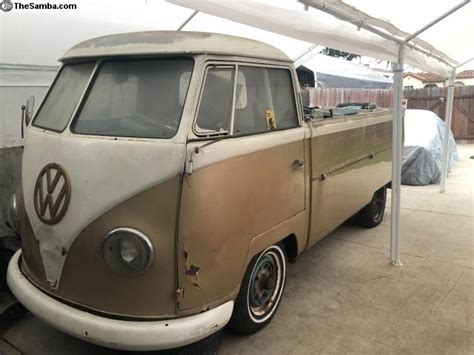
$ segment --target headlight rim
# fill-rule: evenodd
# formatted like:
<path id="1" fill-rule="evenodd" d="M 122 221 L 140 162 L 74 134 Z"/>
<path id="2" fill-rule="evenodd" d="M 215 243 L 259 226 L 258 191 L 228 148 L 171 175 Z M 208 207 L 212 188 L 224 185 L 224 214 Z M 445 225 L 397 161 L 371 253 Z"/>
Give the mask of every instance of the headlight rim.
<path id="1" fill-rule="evenodd" d="M 13 232 L 17 235 L 19 235 L 20 231 L 20 226 L 18 214 L 18 205 L 16 196 L 15 192 L 10 198 L 8 205 L 6 219 L 5 221 L 7 226 Z"/>
<path id="2" fill-rule="evenodd" d="M 146 234 L 135 228 L 129 227 L 117 227 L 108 232 L 105 237 L 101 243 L 100 248 L 100 252 L 105 262 L 112 271 L 125 275 L 134 276 L 143 274 L 150 269 L 154 261 L 155 257 L 155 249 L 153 244 L 150 238 Z M 148 259 L 146 263 L 142 269 L 138 271 L 126 270 L 128 271 L 119 270 L 115 269 L 108 263 L 105 257 L 104 251 L 104 247 L 106 243 L 110 238 L 114 237 L 115 233 L 125 232 L 132 234 L 146 245 L 146 249 L 148 253 Z M 121 259 L 125 264 L 125 260 Z"/>

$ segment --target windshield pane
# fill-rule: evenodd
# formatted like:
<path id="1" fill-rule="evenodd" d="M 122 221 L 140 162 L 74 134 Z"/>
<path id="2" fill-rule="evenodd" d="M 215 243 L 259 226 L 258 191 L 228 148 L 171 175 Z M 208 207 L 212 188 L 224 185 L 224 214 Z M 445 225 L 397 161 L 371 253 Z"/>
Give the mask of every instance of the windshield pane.
<path id="1" fill-rule="evenodd" d="M 178 128 L 193 65 L 192 58 L 172 59 L 150 59 L 127 61 L 107 61 L 101 67 L 73 129 L 77 133 L 97 135 L 118 136 L 148 138 L 170 138 L 176 134 Z"/>
<path id="2" fill-rule="evenodd" d="M 33 125 L 39 127 L 56 131 L 63 131 L 67 124 L 81 96 L 84 91 L 93 69 L 95 63 L 89 63 L 66 65 L 62 68 L 56 79 L 45 100 L 35 118 Z"/>

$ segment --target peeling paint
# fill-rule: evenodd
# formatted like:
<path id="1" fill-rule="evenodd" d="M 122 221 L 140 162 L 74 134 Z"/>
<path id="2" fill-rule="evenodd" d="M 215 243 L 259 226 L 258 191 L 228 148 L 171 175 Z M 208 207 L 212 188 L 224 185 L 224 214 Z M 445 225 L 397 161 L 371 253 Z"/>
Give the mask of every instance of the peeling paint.
<path id="1" fill-rule="evenodd" d="M 184 252 L 185 266 L 185 274 L 195 287 L 200 288 L 199 275 L 200 267 L 196 265 L 192 264 L 188 267 L 188 254 L 185 250 Z"/>

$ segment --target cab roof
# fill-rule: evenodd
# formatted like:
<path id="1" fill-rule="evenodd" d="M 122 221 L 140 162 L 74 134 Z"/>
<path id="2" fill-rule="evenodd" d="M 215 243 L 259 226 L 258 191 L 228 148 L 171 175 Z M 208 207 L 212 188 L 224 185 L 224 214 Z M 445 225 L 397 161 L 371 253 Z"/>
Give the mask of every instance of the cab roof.
<path id="1" fill-rule="evenodd" d="M 213 33 L 177 31 L 148 31 L 144 32 L 123 33 L 99 37 L 87 40 L 76 45 L 69 49 L 59 61 L 66 62 L 78 60 L 84 58 L 93 58 L 117 56 L 154 55 L 203 53 L 239 56 L 268 59 L 288 62 L 292 62 L 290 58 L 280 50 L 270 45 L 255 40 L 234 36 Z"/>

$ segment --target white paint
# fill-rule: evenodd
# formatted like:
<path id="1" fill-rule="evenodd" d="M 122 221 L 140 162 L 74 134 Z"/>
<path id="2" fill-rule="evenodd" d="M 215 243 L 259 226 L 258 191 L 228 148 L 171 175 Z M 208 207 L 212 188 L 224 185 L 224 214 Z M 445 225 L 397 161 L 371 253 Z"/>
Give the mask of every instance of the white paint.
<path id="1" fill-rule="evenodd" d="M 61 60 L 69 60 L 73 58 L 112 56 L 135 55 L 153 55 L 192 53 L 201 53 L 230 55 L 270 59 L 291 62 L 290 58 L 278 49 L 262 42 L 240 37 L 213 33 L 193 32 L 187 32 L 150 31 L 146 32 L 138 32 L 125 35 L 121 34 L 99 37 L 82 42 L 78 44 L 66 51 Z"/>
<path id="2" fill-rule="evenodd" d="M 18 263 L 22 251 L 18 251 L 10 261 L 7 278 L 10 289 L 18 300 L 37 317 L 64 332 L 81 339 L 103 346 L 116 349 L 141 351 L 160 350 L 183 346 L 200 340 L 216 332 L 227 324 L 233 311 L 233 300 L 210 310 L 192 316 L 174 319 L 154 321 L 131 321 L 111 319 L 92 314 L 69 306 L 56 300 L 42 292 L 29 282 L 22 274 Z"/>
<path id="3" fill-rule="evenodd" d="M 184 142 L 179 142 L 174 139 L 167 140 L 149 139 L 138 139 L 74 135 L 70 133 L 59 134 L 30 127 L 27 134 L 22 166 L 22 184 L 24 193 L 25 207 L 31 223 L 33 231 L 40 244 L 40 249 L 48 282 L 57 286 L 66 256 L 61 253 L 62 247 L 69 249 L 78 234 L 89 224 L 108 210 L 123 201 L 151 187 L 178 175 L 184 166 Z M 67 212 L 59 224 L 47 225 L 40 221 L 35 211 L 33 198 L 35 182 L 41 169 L 50 162 L 60 164 L 69 175 L 71 186 L 71 198 Z"/>

